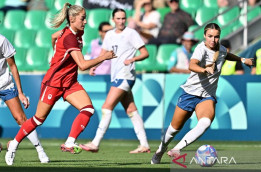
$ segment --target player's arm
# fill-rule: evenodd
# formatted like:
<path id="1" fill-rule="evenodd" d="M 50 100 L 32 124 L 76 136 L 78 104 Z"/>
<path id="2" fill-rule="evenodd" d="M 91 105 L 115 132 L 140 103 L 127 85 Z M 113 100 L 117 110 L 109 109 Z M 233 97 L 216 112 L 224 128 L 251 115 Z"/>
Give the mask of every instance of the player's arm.
<path id="1" fill-rule="evenodd" d="M 136 56 L 130 59 L 125 60 L 124 63 L 126 65 L 128 65 L 136 61 L 141 61 L 149 57 L 149 54 L 146 47 L 144 46 L 143 46 L 139 48 L 140 54 L 139 56 Z"/>
<path id="2" fill-rule="evenodd" d="M 53 34 L 52 34 L 51 38 L 52 46 L 54 49 L 55 42 L 59 36 L 61 34 L 62 30 L 60 30 L 58 31 Z"/>
<path id="3" fill-rule="evenodd" d="M 212 74 L 214 73 L 214 69 L 212 67 L 208 67 L 204 68 L 200 66 L 199 67 L 199 63 L 200 61 L 196 59 L 191 59 L 189 65 L 189 70 L 194 72 L 197 73 L 205 73 Z"/>
<path id="4" fill-rule="evenodd" d="M 113 51 L 108 51 L 98 57 L 94 59 L 88 60 L 84 60 L 83 53 L 82 55 L 81 51 L 73 51 L 71 52 L 71 56 L 72 56 L 74 60 L 77 64 L 79 68 L 79 69 L 83 71 L 95 66 L 100 63 L 104 61 L 104 60 L 108 60 L 114 58 L 116 58 L 115 53 L 114 55 Z"/>
<path id="5" fill-rule="evenodd" d="M 29 102 L 25 95 L 23 94 L 20 78 L 17 67 L 15 63 L 14 57 L 11 57 L 7 59 L 7 62 L 11 71 L 12 74 L 17 87 L 18 92 L 18 96 L 20 100 L 23 104 L 25 108 L 28 108 L 29 106 Z"/>
<path id="6" fill-rule="evenodd" d="M 175 66 L 173 67 L 168 71 L 171 73 L 190 73 L 190 70 L 186 69 L 182 69 L 176 68 Z"/>
<path id="7" fill-rule="evenodd" d="M 250 67 L 254 65 L 253 58 L 243 58 L 231 53 L 227 53 L 226 60 L 235 61 L 240 61 L 246 65 Z"/>

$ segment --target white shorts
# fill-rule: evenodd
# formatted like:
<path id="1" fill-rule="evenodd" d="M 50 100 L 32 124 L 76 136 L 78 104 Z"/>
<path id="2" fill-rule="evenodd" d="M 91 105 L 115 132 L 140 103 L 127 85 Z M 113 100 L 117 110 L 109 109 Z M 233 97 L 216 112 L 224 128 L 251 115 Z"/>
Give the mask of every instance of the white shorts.
<path id="1" fill-rule="evenodd" d="M 123 90 L 128 92 L 129 91 L 131 90 L 135 82 L 135 80 L 119 79 L 115 79 L 112 83 L 111 81 L 111 86 L 116 87 Z"/>

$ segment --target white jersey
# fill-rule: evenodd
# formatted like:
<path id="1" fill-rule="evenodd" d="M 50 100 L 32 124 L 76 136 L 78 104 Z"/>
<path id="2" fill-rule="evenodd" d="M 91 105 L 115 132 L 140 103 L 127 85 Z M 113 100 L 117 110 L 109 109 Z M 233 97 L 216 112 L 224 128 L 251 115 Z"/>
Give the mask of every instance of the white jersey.
<path id="1" fill-rule="evenodd" d="M 216 91 L 219 77 L 221 73 L 221 69 L 223 64 L 224 64 L 225 58 L 227 54 L 226 48 L 224 46 L 220 45 L 219 52 L 220 52 L 217 61 L 216 59 L 216 64 L 215 68 L 214 73 L 213 75 L 210 74 L 196 73 L 192 71 L 190 75 L 185 84 L 180 87 L 183 88 L 186 93 L 197 96 L 204 97 L 216 96 Z M 213 57 L 215 52 L 206 47 L 204 42 L 201 42 L 195 49 L 195 50 L 191 58 L 192 59 L 196 59 L 200 61 L 198 65 L 205 68 L 206 65 L 214 63 L 213 62 Z"/>
<path id="2" fill-rule="evenodd" d="M 130 59 L 134 57 L 137 50 L 143 46 L 145 45 L 139 34 L 133 29 L 127 27 L 120 33 L 116 33 L 114 29 L 107 32 L 104 39 L 103 43 L 102 48 L 108 51 L 109 51 L 113 50 L 117 58 L 112 59 L 111 62 L 111 79 L 112 83 L 115 79 L 122 79 L 135 80 L 135 63 L 132 63 L 128 65 L 125 65 L 124 62 L 126 59 Z"/>
<path id="3" fill-rule="evenodd" d="M 0 52 L 1 50 L 0 57 L 0 91 L 8 89 L 14 86 L 14 83 L 12 82 L 12 78 L 11 76 L 8 68 L 6 59 L 7 59 L 15 55 L 16 52 L 14 48 L 10 42 L 2 35 L 0 33 Z"/>

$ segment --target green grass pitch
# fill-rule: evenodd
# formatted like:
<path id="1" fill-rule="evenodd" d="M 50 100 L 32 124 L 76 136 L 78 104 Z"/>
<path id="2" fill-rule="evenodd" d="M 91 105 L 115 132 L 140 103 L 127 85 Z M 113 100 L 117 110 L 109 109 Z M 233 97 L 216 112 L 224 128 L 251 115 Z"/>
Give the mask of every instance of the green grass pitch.
<path id="1" fill-rule="evenodd" d="M 51 139 L 41 139 L 42 144 L 51 161 L 49 164 L 41 164 L 38 159 L 36 150 L 26 138 L 19 146 L 13 166 L 7 166 L 4 159 L 6 148 L 7 139 L 0 139 L 0 141 L 3 145 L 4 148 L 0 154 L 0 172 L 12 171 L 27 172 L 33 171 L 37 172 L 68 171 L 76 171 L 74 172 L 83 171 L 130 171 L 134 172 L 141 171 L 198 171 L 252 171 L 250 170 L 257 171 L 261 170 L 261 142 L 244 142 L 212 141 L 197 141 L 189 146 L 181 152 L 181 155 L 187 153 L 184 164 L 188 168 L 184 168 L 172 162 L 170 158 L 165 154 L 162 159 L 161 164 L 151 165 L 150 162 L 152 156 L 161 141 L 149 141 L 152 153 L 134 154 L 128 154 L 129 151 L 136 148 L 138 144 L 138 141 L 126 140 L 103 140 L 100 146 L 100 149 L 98 153 L 94 153 L 83 151 L 79 154 L 71 154 L 67 152 L 61 152 L 60 146 L 65 140 Z M 194 162 L 192 158 L 193 158 L 198 147 L 204 144 L 210 144 L 216 148 L 219 158 L 218 157 L 219 162 L 212 167 L 201 167 Z M 172 148 L 178 141 L 173 141 L 169 147 Z M 89 140 L 78 140 L 78 143 L 85 143 Z M 182 162 L 181 158 L 178 162 Z"/>

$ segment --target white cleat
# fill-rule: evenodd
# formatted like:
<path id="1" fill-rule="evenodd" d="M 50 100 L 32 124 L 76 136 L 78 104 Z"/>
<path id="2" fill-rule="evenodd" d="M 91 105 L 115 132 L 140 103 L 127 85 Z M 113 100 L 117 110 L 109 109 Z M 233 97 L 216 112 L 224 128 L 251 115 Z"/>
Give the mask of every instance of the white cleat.
<path id="1" fill-rule="evenodd" d="M 39 153 L 38 151 L 38 157 L 41 163 L 49 163 L 50 161 L 48 157 L 44 151 L 40 151 Z"/>
<path id="2" fill-rule="evenodd" d="M 8 150 L 6 153 L 5 158 L 6 164 L 9 165 L 13 165 L 13 164 L 15 157 L 15 151 Z"/>

